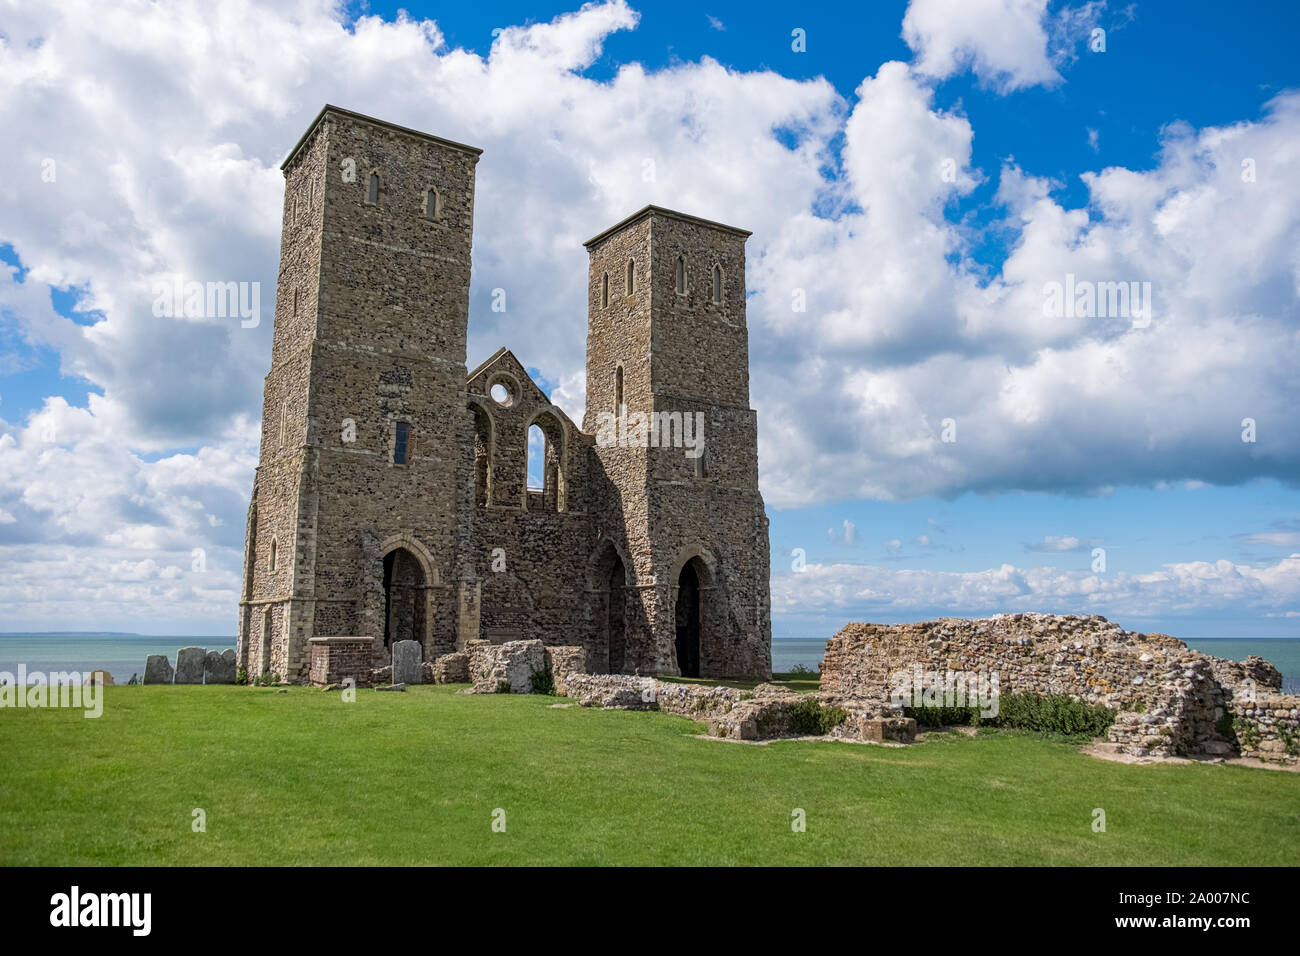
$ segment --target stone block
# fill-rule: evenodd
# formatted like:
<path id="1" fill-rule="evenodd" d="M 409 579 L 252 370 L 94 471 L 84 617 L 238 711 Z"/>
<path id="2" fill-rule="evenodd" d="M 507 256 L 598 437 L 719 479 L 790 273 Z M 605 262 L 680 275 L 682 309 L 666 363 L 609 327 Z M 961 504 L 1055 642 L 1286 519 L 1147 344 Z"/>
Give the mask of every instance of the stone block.
<path id="1" fill-rule="evenodd" d="M 441 684 L 462 683 L 470 683 L 470 654 L 463 652 L 457 652 L 437 657 L 433 664 L 434 682 Z"/>
<path id="2" fill-rule="evenodd" d="M 545 651 L 546 664 L 552 675 L 557 692 L 561 691 L 569 674 L 587 672 L 585 650 L 580 646 L 566 646 L 548 646 Z"/>
<path id="3" fill-rule="evenodd" d="M 169 684 L 173 682 L 174 672 L 167 655 L 159 654 L 147 655 L 143 684 Z"/>
<path id="4" fill-rule="evenodd" d="M 204 684 L 235 684 L 237 673 L 235 653 L 233 649 L 227 649 L 223 653 L 213 650 L 206 653 L 204 665 Z"/>
<path id="5" fill-rule="evenodd" d="M 397 684 L 421 684 L 423 679 L 422 666 L 422 649 L 420 643 L 414 640 L 396 641 L 392 646 L 392 683 Z"/>
<path id="6" fill-rule="evenodd" d="M 470 671 L 475 693 L 530 693 L 533 688 L 533 674 L 546 671 L 545 647 L 540 640 L 508 641 L 499 645 L 475 645 L 470 652 Z"/>
<path id="7" fill-rule="evenodd" d="M 207 649 L 200 647 L 186 647 L 178 650 L 177 655 L 177 661 L 174 679 L 174 684 L 202 684 L 203 680 Z"/>

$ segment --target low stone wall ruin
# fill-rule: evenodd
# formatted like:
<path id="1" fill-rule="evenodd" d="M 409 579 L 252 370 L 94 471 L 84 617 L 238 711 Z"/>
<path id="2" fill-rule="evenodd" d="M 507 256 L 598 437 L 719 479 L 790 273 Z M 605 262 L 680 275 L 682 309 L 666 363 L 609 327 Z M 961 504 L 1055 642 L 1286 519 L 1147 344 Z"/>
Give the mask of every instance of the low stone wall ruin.
<path id="1" fill-rule="evenodd" d="M 1171 635 L 1130 632 L 1100 616 L 1056 615 L 1024 613 L 975 620 L 947 619 L 904 625 L 848 624 L 829 641 L 821 670 L 821 688 L 829 697 L 880 709 L 880 713 L 897 712 L 897 691 L 916 682 L 901 679 L 902 674 L 997 676 L 999 693 L 1063 694 L 1117 711 L 1108 739 L 1121 751 L 1141 756 L 1200 755 L 1227 756 L 1240 750 L 1229 729 L 1234 719 L 1243 719 L 1247 699 L 1281 687 L 1281 675 L 1271 664 L 1256 656 L 1239 663 L 1196 652 Z"/>

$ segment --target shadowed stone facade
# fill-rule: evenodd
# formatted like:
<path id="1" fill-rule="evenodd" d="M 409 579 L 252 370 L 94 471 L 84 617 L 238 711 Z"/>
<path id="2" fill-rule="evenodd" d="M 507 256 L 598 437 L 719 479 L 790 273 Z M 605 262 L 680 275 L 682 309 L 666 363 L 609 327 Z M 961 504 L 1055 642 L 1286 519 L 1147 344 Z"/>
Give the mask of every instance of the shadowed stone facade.
<path id="1" fill-rule="evenodd" d="M 479 150 L 327 105 L 285 162 L 286 192 L 271 367 L 265 382 L 260 458 L 248 513 L 237 661 L 254 676 L 268 670 L 290 681 L 308 680 L 314 647 L 317 670 L 336 675 L 329 653 L 369 638 L 371 666 L 387 666 L 397 641 L 417 640 L 427 663 L 471 643 L 539 640 L 547 647 L 579 647 L 589 672 L 765 677 L 771 674 L 768 524 L 757 483 L 757 417 L 749 407 L 744 245 L 749 232 L 650 206 L 590 240 L 587 412 L 581 429 L 550 401 L 506 348 L 467 374 L 465 365 L 475 173 Z M 528 488 L 529 429 L 540 428 L 542 488 Z"/>

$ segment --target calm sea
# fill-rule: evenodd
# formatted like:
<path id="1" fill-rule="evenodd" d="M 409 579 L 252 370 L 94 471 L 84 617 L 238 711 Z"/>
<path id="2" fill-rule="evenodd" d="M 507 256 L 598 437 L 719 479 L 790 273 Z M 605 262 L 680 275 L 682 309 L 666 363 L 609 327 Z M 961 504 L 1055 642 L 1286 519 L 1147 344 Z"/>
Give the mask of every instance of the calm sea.
<path id="1" fill-rule="evenodd" d="M 1261 639 L 1237 638 L 1233 639 L 1186 639 L 1190 648 L 1218 657 L 1240 660 L 1251 654 L 1259 655 L 1274 664 L 1283 675 L 1283 689 L 1289 693 L 1300 693 L 1300 639 L 1291 638 Z M 773 671 L 784 672 L 799 664 L 815 670 L 821 661 L 827 640 L 818 638 L 773 638 Z"/>
<path id="2" fill-rule="evenodd" d="M 149 654 L 166 654 L 174 667 L 178 648 L 194 646 L 220 651 L 236 646 L 234 636 L 151 636 L 128 634 L 46 633 L 40 634 L 0 633 L 0 670 L 15 674 L 20 663 L 25 664 L 28 672 L 78 671 L 85 673 L 97 669 L 107 670 L 117 684 L 126 683 L 134 673 L 142 678 L 146 659 Z"/>
<path id="3" fill-rule="evenodd" d="M 232 636 L 149 636 L 125 634 L 0 634 L 0 670 L 16 674 L 19 663 L 25 664 L 28 672 L 108 670 L 116 683 L 124 683 L 134 674 L 143 675 L 145 660 L 149 654 L 167 654 L 174 667 L 177 648 L 199 646 L 218 651 L 235 647 Z M 1194 639 L 1186 641 L 1192 648 L 1216 656 L 1240 660 L 1251 654 L 1256 654 L 1272 662 L 1284 675 L 1284 688 L 1291 693 L 1300 693 L 1300 639 L 1241 639 Z M 816 670 L 823 656 L 826 638 L 775 638 L 773 642 L 773 669 L 777 672 L 788 671 L 797 664 Z"/>

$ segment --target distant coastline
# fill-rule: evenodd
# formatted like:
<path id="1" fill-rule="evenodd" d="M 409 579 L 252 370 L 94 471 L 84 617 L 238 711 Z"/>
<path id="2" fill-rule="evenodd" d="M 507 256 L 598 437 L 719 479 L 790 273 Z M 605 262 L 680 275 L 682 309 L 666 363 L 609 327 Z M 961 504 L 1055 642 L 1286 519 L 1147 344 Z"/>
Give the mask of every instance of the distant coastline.
<path id="1" fill-rule="evenodd" d="M 20 662 L 30 671 L 108 670 L 116 683 L 125 683 L 133 674 L 142 675 L 148 654 L 164 654 L 174 661 L 178 648 L 195 645 L 218 651 L 235 647 L 235 635 L 148 635 L 126 632 L 93 632 L 51 631 L 47 632 L 0 632 L 0 670 L 15 673 Z M 1215 656 L 1240 660 L 1253 653 L 1266 658 L 1282 672 L 1287 693 L 1300 693 L 1300 638 L 1239 638 L 1200 638 L 1184 639 L 1190 648 Z M 780 673 L 802 668 L 817 671 L 828 638 L 780 637 L 772 639 L 772 670 Z"/>

